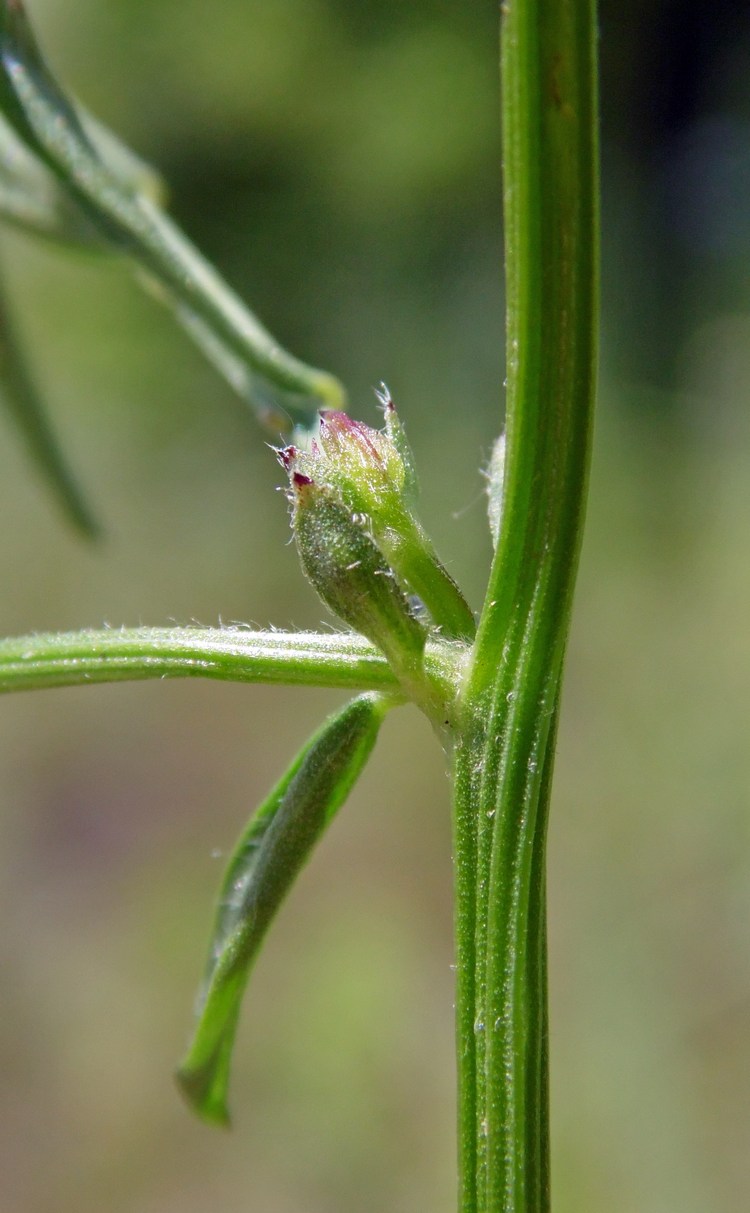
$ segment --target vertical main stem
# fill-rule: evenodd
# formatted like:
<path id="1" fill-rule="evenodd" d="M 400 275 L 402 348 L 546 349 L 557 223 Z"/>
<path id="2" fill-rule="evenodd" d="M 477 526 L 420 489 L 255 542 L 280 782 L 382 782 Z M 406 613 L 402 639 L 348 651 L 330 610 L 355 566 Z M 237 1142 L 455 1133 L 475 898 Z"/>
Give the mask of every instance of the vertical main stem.
<path id="1" fill-rule="evenodd" d="M 595 0 L 504 0 L 502 48 L 504 187 L 507 302 L 507 445 L 500 534 L 486 600 L 464 684 L 454 749 L 459 1121 L 461 1185 L 459 1213 L 548 1213 L 549 1197 L 545 889 L 545 837 L 562 669 L 584 513 L 595 383 L 598 265 L 598 218 Z"/>
<path id="2" fill-rule="evenodd" d="M 549 682 L 545 699 L 537 700 L 532 686 L 505 691 L 466 727 L 454 755 L 457 958 L 457 1031 L 458 1035 L 461 1198 L 459 1213 L 547 1213 L 549 1202 L 545 853 L 547 813 L 555 742 L 557 683 Z"/>

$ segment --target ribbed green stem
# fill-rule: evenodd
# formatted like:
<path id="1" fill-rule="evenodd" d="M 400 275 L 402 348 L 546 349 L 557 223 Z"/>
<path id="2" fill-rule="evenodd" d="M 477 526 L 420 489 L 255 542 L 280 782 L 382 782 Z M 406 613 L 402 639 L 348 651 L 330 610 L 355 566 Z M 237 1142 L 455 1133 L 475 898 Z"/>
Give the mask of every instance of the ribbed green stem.
<path id="1" fill-rule="evenodd" d="M 561 674 L 583 520 L 594 393 L 597 316 L 597 128 L 594 0 L 508 0 L 503 5 L 502 79 L 507 306 L 507 446 L 500 535 L 486 600 L 462 696 L 462 712 L 454 754 L 457 962 L 459 975 L 457 1001 L 461 1185 L 460 1213 L 545 1213 L 549 1208 L 544 844 Z"/>
<path id="2" fill-rule="evenodd" d="M 352 633 L 305 633 L 253 632 L 238 628 L 211 629 L 186 627 L 89 630 L 66 634 L 35 635 L 0 640 L 0 692 L 130 680 L 195 677 L 234 681 L 310 685 L 398 692 L 398 684 L 383 655 L 369 641 Z M 425 667 L 440 679 L 445 662 L 439 652 L 426 654 Z"/>
<path id="3" fill-rule="evenodd" d="M 379 691 L 399 699 L 402 693 L 396 676 L 378 647 L 354 632 L 315 633 L 311 632 L 252 631 L 237 627 L 208 628 L 194 627 L 143 627 L 131 629 L 93 629 L 70 633 L 40 634 L 0 639 L 0 692 L 136 680 L 193 677 L 251 683 L 282 684 Z M 460 645 L 428 640 L 421 663 L 422 685 L 416 698 L 444 706 L 452 704 L 466 649 Z"/>
<path id="4" fill-rule="evenodd" d="M 519 691 L 519 699 L 493 704 L 487 718 L 467 728 L 455 756 L 456 790 L 457 938 L 460 1129 L 462 1191 L 460 1213 L 541 1213 L 548 1208 L 548 1111 L 544 862 L 547 813 L 554 746 L 554 723 L 548 705 L 557 692 L 551 683 L 548 701 L 540 703 Z"/>

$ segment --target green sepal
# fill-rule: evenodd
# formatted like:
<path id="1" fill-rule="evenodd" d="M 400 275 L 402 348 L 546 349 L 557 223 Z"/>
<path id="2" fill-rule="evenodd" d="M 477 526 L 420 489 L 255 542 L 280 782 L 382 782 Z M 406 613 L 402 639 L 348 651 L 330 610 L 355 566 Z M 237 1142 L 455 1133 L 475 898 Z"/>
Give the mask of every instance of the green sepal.
<path id="1" fill-rule="evenodd" d="M 343 803 L 372 750 L 383 717 L 391 701 L 379 694 L 364 694 L 330 717 L 305 745 L 285 775 L 256 812 L 239 841 L 225 873 L 213 927 L 208 964 L 198 1001 L 196 1028 L 186 1056 L 176 1077 L 191 1106 L 203 1119 L 220 1124 L 228 1124 L 227 1093 L 232 1051 L 242 996 L 253 963 L 269 925 L 316 842 Z"/>
<path id="2" fill-rule="evenodd" d="M 419 484 L 414 455 L 403 425 L 397 412 L 392 397 L 384 382 L 375 393 L 383 409 L 386 436 L 397 451 L 404 470 L 402 492 L 407 506 L 415 506 L 419 495 Z"/>
<path id="3" fill-rule="evenodd" d="M 325 604 L 345 622 L 379 646 L 398 675 L 407 675 L 420 665 L 426 639 L 426 630 L 412 612 L 406 596 L 380 549 L 366 529 L 367 521 L 354 514 L 338 499 L 330 488 L 316 484 L 298 472 L 291 477 L 294 500 L 293 528 L 302 566 L 309 580 Z"/>

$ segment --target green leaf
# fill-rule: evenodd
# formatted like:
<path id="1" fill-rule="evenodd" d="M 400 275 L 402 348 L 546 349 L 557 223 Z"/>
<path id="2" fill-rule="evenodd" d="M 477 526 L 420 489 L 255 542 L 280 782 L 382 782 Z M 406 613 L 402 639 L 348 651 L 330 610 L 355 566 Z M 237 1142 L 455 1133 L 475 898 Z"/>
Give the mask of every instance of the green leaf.
<path id="1" fill-rule="evenodd" d="M 0 218 L 30 234 L 43 237 L 76 250 L 104 254 L 113 252 L 103 235 L 86 215 L 64 184 L 24 141 L 7 121 L 0 117 Z M 161 205 L 166 197 L 166 187 L 157 172 L 123 144 L 116 135 L 81 107 L 76 106 L 77 118 L 102 160 L 123 185 Z"/>
<path id="2" fill-rule="evenodd" d="M 162 206 L 166 204 L 168 192 L 166 183 L 158 170 L 130 148 L 115 133 L 84 107 L 75 102 L 73 106 L 81 127 L 100 158 L 109 170 L 119 181 L 139 195 L 148 198 L 157 205 Z"/>
<path id="3" fill-rule="evenodd" d="M 364 766 L 374 744 L 389 700 L 374 693 L 355 698 L 342 710 L 330 717 L 300 752 L 288 771 L 256 812 L 239 841 L 224 878 L 215 919 L 206 974 L 199 997 L 197 1026 L 188 1053 L 178 1072 L 178 1080 L 191 1105 L 203 1118 L 218 1123 L 228 1123 L 227 1092 L 232 1050 L 241 1001 L 251 967 L 271 921 L 313 847 L 345 799 Z"/>
<path id="4" fill-rule="evenodd" d="M 145 276 L 159 286 L 159 296 L 172 307 L 178 319 L 234 387 L 243 394 L 263 422 L 276 433 L 312 426 L 319 406 L 340 407 L 345 399 L 342 387 L 333 376 L 304 364 L 284 350 L 163 212 L 133 172 L 136 159 L 100 127 L 95 125 L 66 98 L 43 60 L 20 0 L 0 0 L 0 110 L 19 138 L 54 173 L 98 233 L 111 248 L 131 258 Z M 272 405 L 257 392 L 257 377 L 277 391 Z"/>
<path id="5" fill-rule="evenodd" d="M 51 171 L 31 152 L 8 123 L 0 118 L 0 218 L 27 233 L 46 238 L 70 247 L 106 251 L 106 245 L 101 236 Z"/>
<path id="6" fill-rule="evenodd" d="M 55 494 L 61 507 L 72 524 L 87 537 L 96 537 L 98 526 L 57 443 L 15 334 L 0 280 L 0 398 L 14 419 L 25 440 L 31 456 Z"/>

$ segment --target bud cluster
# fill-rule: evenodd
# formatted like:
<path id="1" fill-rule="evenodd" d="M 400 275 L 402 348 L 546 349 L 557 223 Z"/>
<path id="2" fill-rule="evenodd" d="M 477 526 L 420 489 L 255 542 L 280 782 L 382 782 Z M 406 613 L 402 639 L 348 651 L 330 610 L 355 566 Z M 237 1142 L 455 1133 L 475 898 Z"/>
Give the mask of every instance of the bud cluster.
<path id="1" fill-rule="evenodd" d="M 288 447 L 280 454 L 285 467 L 331 489 L 352 513 L 367 517 L 376 532 L 397 526 L 416 496 L 416 481 L 411 453 L 390 397 L 384 395 L 386 424 L 384 431 L 375 430 L 341 411 L 325 411 L 320 414 L 318 435 L 307 452 Z"/>
<path id="2" fill-rule="evenodd" d="M 378 393 L 385 413 L 385 429 L 378 431 L 336 410 L 321 413 L 318 435 L 308 450 L 290 446 L 278 452 L 290 479 L 293 529 L 303 569 L 322 600 L 340 618 L 379 646 L 403 681 L 411 682 L 421 663 L 429 624 L 449 638 L 470 638 L 474 629 L 473 617 L 459 590 L 439 561 L 430 542 L 412 510 L 417 491 L 413 457 L 389 393 Z"/>

